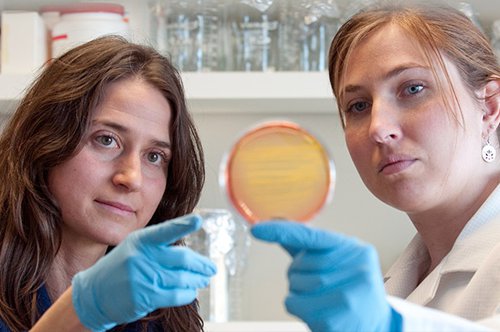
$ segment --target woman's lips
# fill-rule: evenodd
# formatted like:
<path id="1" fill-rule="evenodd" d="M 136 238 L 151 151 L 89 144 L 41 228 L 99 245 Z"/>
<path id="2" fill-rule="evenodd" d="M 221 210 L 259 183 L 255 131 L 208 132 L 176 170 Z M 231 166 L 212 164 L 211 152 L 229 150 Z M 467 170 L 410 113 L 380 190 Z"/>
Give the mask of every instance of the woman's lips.
<path id="1" fill-rule="evenodd" d="M 406 169 L 411 166 L 414 162 L 416 160 L 412 159 L 397 159 L 399 160 L 385 162 L 380 168 L 379 172 L 385 175 L 389 175 L 398 173 Z"/>
<path id="2" fill-rule="evenodd" d="M 130 214 L 135 212 L 135 210 L 130 206 L 129 205 L 117 202 L 110 201 L 96 200 L 96 202 L 102 206 L 107 209 L 112 210 L 121 214 Z"/>

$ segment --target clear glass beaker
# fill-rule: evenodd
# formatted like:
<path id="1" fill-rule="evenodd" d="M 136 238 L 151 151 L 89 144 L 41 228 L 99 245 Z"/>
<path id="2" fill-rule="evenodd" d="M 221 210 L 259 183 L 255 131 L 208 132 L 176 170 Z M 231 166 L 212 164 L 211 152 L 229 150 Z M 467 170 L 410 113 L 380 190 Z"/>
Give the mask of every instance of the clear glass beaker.
<path id="1" fill-rule="evenodd" d="M 293 1 L 282 1 L 280 11 L 279 64 L 279 69 L 283 71 L 323 71 L 327 69 L 327 59 L 330 43 L 338 29 L 340 24 L 340 11 L 335 0 L 297 0 Z"/>
<path id="2" fill-rule="evenodd" d="M 213 277 L 209 286 L 199 291 L 200 314 L 204 320 L 214 322 L 222 322 L 241 319 L 242 281 L 242 276 L 250 243 L 250 237 L 248 233 L 248 227 L 244 221 L 235 217 L 226 209 L 210 209 L 204 208 L 195 210 L 203 219 L 203 224 L 201 230 L 186 237 L 186 244 L 196 251 L 210 258 L 217 266 L 217 274 Z"/>
<path id="3" fill-rule="evenodd" d="M 151 5 L 152 25 L 152 35 L 158 49 L 161 53 L 169 56 L 176 67 L 182 71 L 215 71 L 224 70 L 227 56 L 227 50 L 225 42 L 226 10 L 226 0 L 158 0 Z"/>
<path id="4" fill-rule="evenodd" d="M 275 0 L 235 0 L 231 4 L 230 15 L 230 24 L 234 62 L 234 69 L 238 71 L 271 71 L 276 70 L 277 64 L 278 30 L 279 26 L 277 5 Z"/>

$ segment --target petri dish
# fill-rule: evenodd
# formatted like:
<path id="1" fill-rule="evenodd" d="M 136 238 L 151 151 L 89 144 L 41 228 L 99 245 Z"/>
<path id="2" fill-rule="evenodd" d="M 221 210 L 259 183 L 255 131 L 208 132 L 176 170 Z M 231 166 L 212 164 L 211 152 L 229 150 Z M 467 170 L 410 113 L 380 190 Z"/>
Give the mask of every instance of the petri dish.
<path id="1" fill-rule="evenodd" d="M 282 120 L 264 122 L 246 131 L 235 143 L 223 159 L 221 164 L 219 181 L 230 203 L 243 218 L 252 224 L 270 220 L 282 219 L 303 222 L 309 222 L 332 197 L 335 180 L 335 166 L 326 149 L 316 137 L 296 123 Z"/>

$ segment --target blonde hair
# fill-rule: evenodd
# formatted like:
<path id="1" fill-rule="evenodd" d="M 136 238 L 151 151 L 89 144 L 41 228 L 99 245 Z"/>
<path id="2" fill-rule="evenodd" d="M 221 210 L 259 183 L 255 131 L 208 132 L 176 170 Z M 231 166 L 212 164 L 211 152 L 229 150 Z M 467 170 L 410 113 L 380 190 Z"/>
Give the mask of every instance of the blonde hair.
<path id="1" fill-rule="evenodd" d="M 341 88 L 345 79 L 347 63 L 354 49 L 374 32 L 389 24 L 396 24 L 415 40 L 430 64 L 437 64 L 445 75 L 452 96 L 457 102 L 457 98 L 447 71 L 444 64 L 443 55 L 455 64 L 463 81 L 471 94 L 491 81 L 500 78 L 500 71 L 497 59 L 487 37 L 464 15 L 459 11 L 449 6 L 413 3 L 409 5 L 395 4 L 380 4 L 368 7 L 356 14 L 343 24 L 332 41 L 329 53 L 329 76 L 343 125 L 346 126 L 341 104 L 345 91 Z M 442 85 L 440 85 L 441 95 L 446 105 L 450 106 L 451 100 L 447 98 Z M 436 76 L 435 67 L 431 65 Z"/>

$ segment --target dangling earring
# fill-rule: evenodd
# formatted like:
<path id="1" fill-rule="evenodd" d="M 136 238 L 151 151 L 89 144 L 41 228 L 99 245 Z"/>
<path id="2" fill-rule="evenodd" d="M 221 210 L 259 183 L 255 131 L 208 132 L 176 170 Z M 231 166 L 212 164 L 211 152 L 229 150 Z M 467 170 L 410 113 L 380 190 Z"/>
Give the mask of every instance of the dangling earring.
<path id="1" fill-rule="evenodd" d="M 482 151 L 482 158 L 484 161 L 489 163 L 495 160 L 496 156 L 496 151 L 495 147 L 490 144 L 489 137 L 488 138 L 485 145 L 483 146 Z"/>

